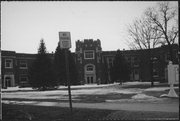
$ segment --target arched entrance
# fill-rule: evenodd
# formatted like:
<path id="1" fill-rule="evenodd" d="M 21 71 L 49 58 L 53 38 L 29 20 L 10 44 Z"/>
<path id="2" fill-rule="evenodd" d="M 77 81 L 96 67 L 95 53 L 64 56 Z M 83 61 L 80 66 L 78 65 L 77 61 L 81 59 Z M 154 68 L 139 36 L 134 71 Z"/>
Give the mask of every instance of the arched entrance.
<path id="1" fill-rule="evenodd" d="M 2 86 L 7 87 L 11 87 L 15 86 L 14 75 L 5 75 L 4 78 L 4 85 Z"/>
<path id="2" fill-rule="evenodd" d="M 92 64 L 87 64 L 86 66 L 85 64 L 84 70 L 85 76 L 84 74 L 85 79 L 85 83 L 88 84 L 96 83 L 96 75 L 95 71 L 96 73 L 95 66 Z"/>

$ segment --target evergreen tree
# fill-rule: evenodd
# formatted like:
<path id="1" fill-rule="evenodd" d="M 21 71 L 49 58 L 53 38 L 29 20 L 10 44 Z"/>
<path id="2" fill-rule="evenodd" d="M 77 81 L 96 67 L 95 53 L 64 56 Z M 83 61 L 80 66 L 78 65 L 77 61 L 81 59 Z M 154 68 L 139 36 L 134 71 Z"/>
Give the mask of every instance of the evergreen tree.
<path id="1" fill-rule="evenodd" d="M 108 65 L 106 59 L 104 57 L 104 61 L 102 67 L 103 75 L 103 79 L 105 83 L 105 84 L 109 84 L 110 83 L 108 71 L 110 71 L 108 69 Z"/>
<path id="2" fill-rule="evenodd" d="M 42 89 L 40 90 L 45 90 L 56 85 L 56 83 L 54 81 L 53 76 L 52 65 L 51 60 L 47 53 L 44 41 L 43 42 L 43 38 L 40 42 L 40 45 L 38 50 L 38 54 L 36 55 L 36 59 L 34 61 L 30 70 L 30 83 L 33 88 Z"/>
<path id="3" fill-rule="evenodd" d="M 56 82 L 60 85 L 67 85 L 66 70 L 65 54 L 65 49 L 61 49 L 59 43 L 58 45 L 55 52 L 53 65 L 54 75 Z M 70 51 L 68 51 L 68 55 L 69 67 L 69 73 L 71 85 L 75 85 L 79 84 L 78 79 L 77 81 L 78 75 L 77 70 L 74 59 Z"/>
<path id="4" fill-rule="evenodd" d="M 114 81 L 119 81 L 121 83 L 125 81 L 128 81 L 130 77 L 129 74 L 130 76 L 130 70 L 125 58 L 124 57 L 121 52 L 120 50 L 117 50 L 116 56 L 115 57 L 113 66 L 111 67 L 110 76 L 111 74 L 111 79 L 114 83 Z"/>

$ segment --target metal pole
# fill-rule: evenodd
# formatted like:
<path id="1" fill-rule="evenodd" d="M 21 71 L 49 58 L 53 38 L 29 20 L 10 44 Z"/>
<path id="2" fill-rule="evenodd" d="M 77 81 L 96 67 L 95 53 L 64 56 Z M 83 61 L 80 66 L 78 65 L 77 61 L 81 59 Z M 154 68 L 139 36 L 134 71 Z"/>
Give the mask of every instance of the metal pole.
<path id="1" fill-rule="evenodd" d="M 65 55 L 66 69 L 66 75 L 68 87 L 69 98 L 69 102 L 71 115 L 71 119 L 73 119 L 72 105 L 71 92 L 70 84 L 69 71 L 69 67 L 68 54 L 68 49 L 65 49 Z"/>

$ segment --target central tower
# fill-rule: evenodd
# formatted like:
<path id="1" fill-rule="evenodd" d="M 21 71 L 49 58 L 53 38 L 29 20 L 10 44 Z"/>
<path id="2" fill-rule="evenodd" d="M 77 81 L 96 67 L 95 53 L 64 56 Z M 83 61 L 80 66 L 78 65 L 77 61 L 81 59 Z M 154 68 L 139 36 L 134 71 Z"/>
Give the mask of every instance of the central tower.
<path id="1" fill-rule="evenodd" d="M 97 83 L 97 80 L 101 80 L 101 61 L 102 58 L 101 57 L 102 50 L 100 41 L 99 39 L 95 40 L 91 39 L 84 39 L 84 41 L 79 41 L 81 40 L 76 41 L 76 52 L 75 50 L 76 58 L 76 62 L 78 70 L 79 80 L 81 80 L 81 83 L 84 84 L 88 84 Z"/>

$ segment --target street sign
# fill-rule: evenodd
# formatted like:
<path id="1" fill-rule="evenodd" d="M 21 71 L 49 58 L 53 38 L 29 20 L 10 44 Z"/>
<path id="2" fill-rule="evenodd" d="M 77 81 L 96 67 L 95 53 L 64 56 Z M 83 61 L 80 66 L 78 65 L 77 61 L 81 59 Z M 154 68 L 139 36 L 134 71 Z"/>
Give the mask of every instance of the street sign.
<path id="1" fill-rule="evenodd" d="M 67 49 L 71 48 L 71 39 L 70 32 L 59 32 L 59 38 L 60 44 L 60 48 Z"/>

